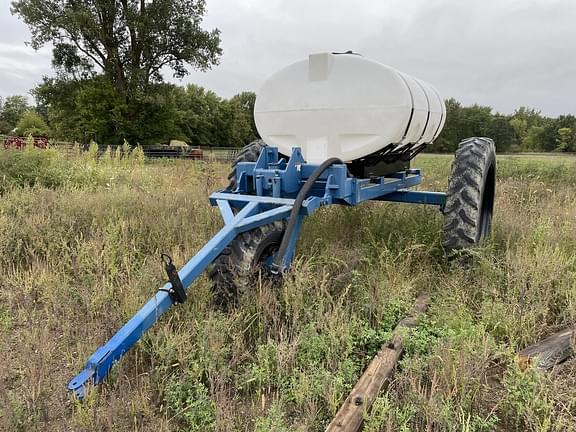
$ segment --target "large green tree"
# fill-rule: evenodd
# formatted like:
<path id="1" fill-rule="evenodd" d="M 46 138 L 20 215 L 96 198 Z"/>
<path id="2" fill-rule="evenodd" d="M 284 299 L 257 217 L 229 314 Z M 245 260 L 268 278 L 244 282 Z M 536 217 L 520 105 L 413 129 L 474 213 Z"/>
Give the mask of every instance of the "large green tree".
<path id="1" fill-rule="evenodd" d="M 541 146 L 541 150 L 547 151 L 576 152 L 576 117 L 573 115 L 562 115 L 557 118 L 549 120 L 544 127 L 540 136 Z"/>
<path id="2" fill-rule="evenodd" d="M 32 33 L 32 46 L 37 49 L 50 42 L 54 46 L 53 64 L 62 72 L 74 75 L 91 73 L 99 68 L 122 94 L 162 80 L 162 68 L 167 67 L 172 69 L 175 76 L 181 78 L 188 73 L 187 65 L 204 70 L 217 63 L 221 53 L 218 29 L 207 31 L 200 27 L 205 11 L 205 0 L 17 0 L 12 3 L 12 13 L 19 15 L 30 28 Z"/>
<path id="3" fill-rule="evenodd" d="M 515 132 L 516 138 L 520 145 L 520 148 L 524 150 L 537 150 L 541 149 L 541 135 L 543 130 L 543 126 L 548 119 L 542 116 L 540 112 L 534 109 L 525 107 L 520 107 L 511 115 L 510 124 L 513 128 Z"/>
<path id="4" fill-rule="evenodd" d="M 26 97 L 21 95 L 14 95 L 6 98 L 1 105 L 0 114 L 0 133 L 10 133 L 16 126 L 22 115 L 30 109 L 28 102 Z"/>
<path id="5" fill-rule="evenodd" d="M 517 137 L 515 129 L 510 123 L 509 117 L 501 114 L 496 114 L 492 115 L 486 127 L 486 132 L 485 136 L 492 138 L 495 142 L 497 151 L 501 152 L 505 152 L 517 147 L 520 142 Z"/>
<path id="6" fill-rule="evenodd" d="M 254 117 L 254 107 L 256 99 L 256 94 L 253 92 L 245 91 L 234 96 L 231 100 L 232 103 L 236 103 L 244 113 L 249 120 L 253 135 L 258 138 L 258 132 L 255 124 Z"/>
<path id="7" fill-rule="evenodd" d="M 86 83 L 81 81 L 58 78 L 48 78 L 46 76 L 41 84 L 31 91 L 37 102 L 37 109 L 39 112 L 46 113 L 51 130 L 53 134 L 56 138 L 68 141 L 78 141 L 80 142 L 95 138 L 91 136 L 88 138 L 88 131 L 82 130 L 81 120 L 76 103 L 76 95 Z"/>
<path id="8" fill-rule="evenodd" d="M 176 126 L 182 133 L 183 137 L 191 144 L 197 146 L 242 146 L 258 138 L 258 135 L 253 124 L 253 102 L 255 94 L 252 98 L 253 93 L 246 92 L 235 96 L 228 100 L 222 99 L 213 92 L 196 85 L 189 85 L 185 88 L 175 88 L 177 117 Z"/>
<path id="9" fill-rule="evenodd" d="M 56 79 L 47 79 L 33 91 L 40 108 L 49 105 L 48 116 L 53 135 L 57 138 L 69 141 L 74 140 L 85 143 L 91 140 L 106 144 L 119 144 L 126 137 L 133 143 L 147 144 L 165 142 L 172 138 L 186 139 L 177 124 L 179 116 L 176 103 L 177 86 L 165 83 L 158 83 L 151 85 L 147 92 L 127 102 L 112 84 L 102 74 L 92 78 L 79 81 Z M 134 111 L 129 120 L 127 113 L 130 108 Z"/>
<path id="10" fill-rule="evenodd" d="M 117 130 L 117 140 L 122 139 L 121 133 L 134 141 L 144 141 L 157 138 L 149 133 L 151 124 L 158 128 L 158 112 L 165 108 L 165 97 L 162 93 L 163 72 L 171 69 L 174 77 L 181 78 L 189 73 L 190 68 L 205 70 L 218 63 L 221 54 L 219 30 L 204 30 L 201 25 L 205 10 L 205 0 L 17 0 L 12 2 L 12 12 L 21 17 L 30 28 L 32 35 L 32 47 L 37 48 L 49 43 L 53 44 L 53 64 L 57 71 L 59 89 L 40 89 L 45 96 L 60 94 L 62 87 L 61 81 L 75 81 L 89 86 L 96 75 L 101 74 L 106 82 L 99 96 L 112 95 L 118 106 L 114 107 L 115 115 L 120 115 L 115 124 L 106 125 L 107 130 Z M 97 91 L 93 90 L 86 100 L 97 98 Z M 42 103 L 51 105 L 54 101 L 46 97 Z M 125 125 L 118 129 L 118 124 Z"/>
<path id="11" fill-rule="evenodd" d="M 176 102 L 178 115 L 177 120 L 177 125 L 189 143 L 195 146 L 206 146 L 217 145 L 219 129 L 222 125 L 220 120 L 222 99 L 211 91 L 207 91 L 202 87 L 195 85 L 189 85 L 184 88 L 179 88 L 175 89 L 176 95 Z"/>

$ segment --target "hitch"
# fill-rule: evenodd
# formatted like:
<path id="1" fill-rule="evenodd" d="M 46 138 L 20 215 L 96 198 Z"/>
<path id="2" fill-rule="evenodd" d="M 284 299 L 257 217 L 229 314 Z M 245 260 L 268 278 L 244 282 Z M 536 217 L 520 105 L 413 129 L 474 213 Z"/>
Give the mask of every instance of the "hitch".
<path id="1" fill-rule="evenodd" d="M 161 258 L 164 264 L 165 270 L 169 279 L 171 286 L 169 289 L 164 288 L 160 288 L 159 291 L 163 291 L 167 292 L 174 303 L 184 303 L 187 299 L 187 295 L 185 291 L 180 278 L 177 270 L 173 263 L 172 259 L 169 255 L 162 253 Z"/>

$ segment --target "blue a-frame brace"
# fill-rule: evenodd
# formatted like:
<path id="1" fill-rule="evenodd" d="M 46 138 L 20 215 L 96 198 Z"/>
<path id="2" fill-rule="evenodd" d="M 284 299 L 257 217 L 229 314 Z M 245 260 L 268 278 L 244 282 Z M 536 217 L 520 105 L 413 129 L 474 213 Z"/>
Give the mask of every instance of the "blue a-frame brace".
<path id="1" fill-rule="evenodd" d="M 304 183 L 319 165 L 305 163 L 299 148 L 294 148 L 289 160 L 280 157 L 276 148 L 266 147 L 256 163 L 239 163 L 236 167 L 236 191 L 223 190 L 210 195 L 210 203 L 219 207 L 225 225 L 200 251 L 177 272 L 186 291 L 196 279 L 238 234 L 289 217 L 295 202 L 295 198 Z M 321 206 L 333 204 L 355 205 L 368 200 L 391 201 L 434 205 L 443 207 L 445 203 L 445 193 L 406 190 L 421 183 L 422 179 L 420 170 L 414 169 L 398 172 L 388 176 L 366 179 L 355 178 L 349 175 L 346 164 L 335 164 L 326 169 L 316 181 L 310 193 L 304 201 L 288 244 L 288 249 L 282 261 L 281 271 L 288 268 L 292 260 L 304 216 L 310 215 Z M 168 293 L 172 286 L 168 282 L 108 341 L 89 358 L 83 370 L 69 382 L 68 387 L 79 399 L 83 399 L 86 384 L 98 384 L 103 380 L 111 368 L 174 303 L 174 298 Z"/>

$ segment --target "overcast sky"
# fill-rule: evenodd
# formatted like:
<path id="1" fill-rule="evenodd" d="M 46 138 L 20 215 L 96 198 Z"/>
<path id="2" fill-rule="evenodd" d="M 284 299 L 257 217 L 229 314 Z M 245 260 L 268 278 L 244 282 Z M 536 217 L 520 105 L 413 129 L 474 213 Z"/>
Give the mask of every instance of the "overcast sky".
<path id="1" fill-rule="evenodd" d="M 445 98 L 454 97 L 465 104 L 478 103 L 491 106 L 497 111 L 509 113 L 519 106 L 534 107 L 549 115 L 576 113 L 576 0 L 245 0 L 207 0 L 208 11 L 204 28 L 218 27 L 221 31 L 223 54 L 220 65 L 205 73 L 194 72 L 182 81 L 197 83 L 224 97 L 246 90 L 256 91 L 266 77 L 285 65 L 301 59 L 313 52 L 354 50 L 367 57 L 389 65 L 432 83 Z M 45 75 L 51 75 L 49 48 L 35 52 L 24 44 L 30 39 L 27 27 L 9 12 L 10 0 L 0 0 L 0 96 L 26 93 Z"/>

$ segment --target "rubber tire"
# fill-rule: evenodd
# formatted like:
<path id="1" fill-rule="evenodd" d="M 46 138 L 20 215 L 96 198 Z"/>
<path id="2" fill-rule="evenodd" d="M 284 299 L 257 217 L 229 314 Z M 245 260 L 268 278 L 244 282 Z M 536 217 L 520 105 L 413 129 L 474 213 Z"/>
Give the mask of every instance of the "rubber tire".
<path id="1" fill-rule="evenodd" d="M 236 179 L 236 167 L 238 163 L 243 162 L 256 162 L 263 148 L 267 146 L 263 140 L 259 139 L 254 141 L 242 148 L 236 157 L 232 165 L 232 169 L 228 176 L 229 184 L 226 189 L 232 191 L 236 188 L 237 184 Z"/>
<path id="2" fill-rule="evenodd" d="M 248 290 L 254 284 L 262 263 L 265 259 L 278 250 L 286 227 L 285 221 L 277 221 L 243 233 L 237 236 L 214 261 L 208 275 L 212 281 L 215 295 L 214 300 L 218 306 L 226 306 L 237 303 L 239 296 Z"/>
<path id="3" fill-rule="evenodd" d="M 216 304 L 225 307 L 236 302 L 241 293 L 245 292 L 254 282 L 259 271 L 261 262 L 273 248 L 277 250 L 281 242 L 286 226 L 286 221 L 278 221 L 243 233 L 236 237 L 213 262 L 209 270 L 209 276 L 213 283 Z M 232 165 L 232 169 L 228 177 L 230 182 L 226 190 L 236 190 L 236 165 L 241 162 L 256 162 L 263 148 L 268 145 L 261 139 L 252 142 L 243 148 L 237 155 Z"/>
<path id="4" fill-rule="evenodd" d="M 495 194 L 496 182 L 496 155 L 494 141 L 488 138 L 473 137 L 463 140 L 459 145 L 454 159 L 446 197 L 446 203 L 444 209 L 443 242 L 444 249 L 448 252 L 472 248 L 478 245 L 482 240 L 490 235 Z"/>

